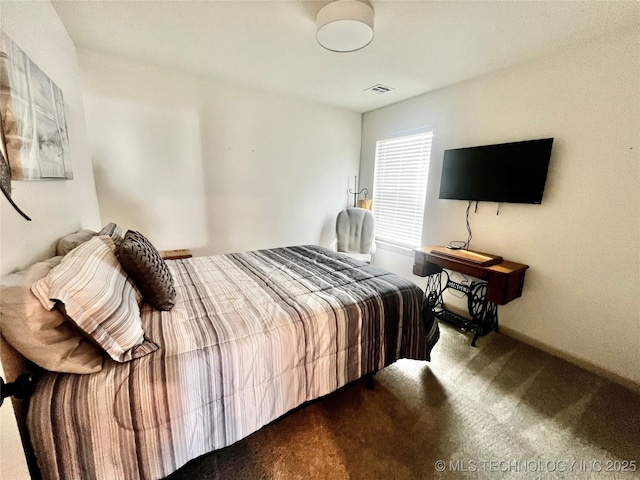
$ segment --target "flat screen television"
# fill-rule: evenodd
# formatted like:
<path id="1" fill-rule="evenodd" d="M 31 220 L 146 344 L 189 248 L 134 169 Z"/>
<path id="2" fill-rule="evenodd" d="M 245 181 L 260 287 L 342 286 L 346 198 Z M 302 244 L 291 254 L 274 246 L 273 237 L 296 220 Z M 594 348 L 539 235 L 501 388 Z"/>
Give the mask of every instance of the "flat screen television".
<path id="1" fill-rule="evenodd" d="M 548 170 L 553 138 L 542 139 L 491 145 L 445 150 L 444 156 L 439 198 L 482 201 L 541 204 Z"/>

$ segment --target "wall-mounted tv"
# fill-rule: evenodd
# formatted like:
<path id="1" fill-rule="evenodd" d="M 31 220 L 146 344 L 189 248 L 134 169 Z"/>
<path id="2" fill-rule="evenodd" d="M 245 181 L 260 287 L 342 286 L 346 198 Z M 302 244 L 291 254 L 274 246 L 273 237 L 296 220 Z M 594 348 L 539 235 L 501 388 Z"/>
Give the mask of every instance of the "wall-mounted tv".
<path id="1" fill-rule="evenodd" d="M 445 150 L 444 156 L 439 198 L 482 201 L 541 204 L 553 142 L 553 138 L 542 139 L 491 145 Z"/>

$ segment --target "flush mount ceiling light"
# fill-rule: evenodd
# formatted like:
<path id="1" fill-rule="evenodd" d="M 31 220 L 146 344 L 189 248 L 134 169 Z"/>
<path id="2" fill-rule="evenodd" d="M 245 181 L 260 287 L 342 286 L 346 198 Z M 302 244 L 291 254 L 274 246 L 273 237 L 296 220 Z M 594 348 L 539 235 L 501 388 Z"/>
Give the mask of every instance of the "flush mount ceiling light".
<path id="1" fill-rule="evenodd" d="M 318 13 L 316 18 L 317 32 L 317 42 L 326 49 L 335 52 L 351 52 L 359 50 L 368 45 L 373 39 L 374 10 L 367 4 L 358 0 L 336 0 L 323 7 Z"/>

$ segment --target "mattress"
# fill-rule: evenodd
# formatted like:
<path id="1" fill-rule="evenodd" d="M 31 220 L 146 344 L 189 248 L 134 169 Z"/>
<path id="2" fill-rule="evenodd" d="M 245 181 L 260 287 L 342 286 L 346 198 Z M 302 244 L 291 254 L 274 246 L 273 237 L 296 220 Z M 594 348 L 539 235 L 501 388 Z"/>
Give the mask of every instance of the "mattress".
<path id="1" fill-rule="evenodd" d="M 142 305 L 142 322 L 147 336 L 161 347 L 156 352 L 124 364 L 107 359 L 102 371 L 87 376 L 45 372 L 29 404 L 28 427 L 43 479 L 161 479 L 198 456 L 232 444 L 307 401 L 323 396 L 369 373 L 382 369 L 400 358 L 427 360 L 439 334 L 434 318 L 422 319 L 421 310 L 423 292 L 413 283 L 391 273 L 318 246 L 296 246 L 241 253 L 167 261 L 177 290 L 176 306 L 168 313 Z"/>

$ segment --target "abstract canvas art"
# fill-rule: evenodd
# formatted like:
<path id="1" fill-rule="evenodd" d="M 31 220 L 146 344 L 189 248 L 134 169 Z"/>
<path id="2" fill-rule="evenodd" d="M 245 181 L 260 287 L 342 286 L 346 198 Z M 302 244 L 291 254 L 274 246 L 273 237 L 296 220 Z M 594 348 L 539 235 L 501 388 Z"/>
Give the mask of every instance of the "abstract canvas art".
<path id="1" fill-rule="evenodd" d="M 0 116 L 2 120 L 7 154 L 13 180 L 73 179 L 70 158 L 69 144 L 62 90 L 2 31 L 0 41 Z"/>
<path id="2" fill-rule="evenodd" d="M 4 138 L 2 132 L 2 122 L 0 118 L 0 189 L 9 202 L 22 217 L 29 221 L 31 220 L 16 204 L 13 200 L 11 195 L 12 191 L 11 186 L 11 173 L 8 161 L 6 159 Z"/>

